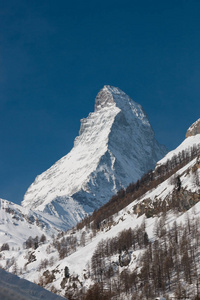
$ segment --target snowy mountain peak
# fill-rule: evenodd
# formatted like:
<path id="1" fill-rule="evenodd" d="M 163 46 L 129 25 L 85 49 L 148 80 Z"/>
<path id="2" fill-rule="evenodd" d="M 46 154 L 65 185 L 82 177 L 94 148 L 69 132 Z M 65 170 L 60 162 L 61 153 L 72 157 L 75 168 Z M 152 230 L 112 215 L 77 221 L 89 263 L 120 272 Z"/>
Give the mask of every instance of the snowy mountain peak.
<path id="1" fill-rule="evenodd" d="M 135 181 L 142 176 L 145 172 L 154 167 L 157 161 L 163 157 L 166 152 L 166 148 L 161 145 L 155 140 L 153 131 L 146 115 L 141 106 L 132 100 L 131 98 L 118 88 L 106 85 L 98 94 L 95 101 L 95 111 L 89 114 L 87 118 L 82 119 L 79 135 L 75 140 L 73 149 L 50 168 L 42 174 L 38 176 L 35 181 L 29 188 L 24 197 L 22 204 L 23 206 L 38 210 L 57 217 L 65 222 L 66 227 L 71 227 L 83 218 L 86 213 L 90 213 L 96 208 L 107 202 L 119 189 L 125 187 L 131 182 Z"/>
<path id="2" fill-rule="evenodd" d="M 186 133 L 186 138 L 190 136 L 195 136 L 196 134 L 200 134 L 200 118 L 190 126 Z"/>
<path id="3" fill-rule="evenodd" d="M 95 111 L 97 111 L 105 107 L 109 107 L 112 105 L 118 106 L 120 108 L 121 105 L 122 107 L 123 102 L 127 102 L 132 99 L 121 90 L 119 88 L 108 85 L 105 85 L 99 92 L 96 97 L 95 102 Z"/>
<path id="4" fill-rule="evenodd" d="M 95 112 L 96 112 L 106 107 L 109 108 L 112 106 L 116 106 L 117 107 L 123 111 L 128 112 L 132 112 L 135 117 L 139 119 L 144 123 L 150 126 L 150 124 L 148 118 L 141 105 L 132 100 L 129 96 L 117 87 L 114 87 L 109 85 L 105 85 L 99 92 L 96 97 L 95 102 Z"/>

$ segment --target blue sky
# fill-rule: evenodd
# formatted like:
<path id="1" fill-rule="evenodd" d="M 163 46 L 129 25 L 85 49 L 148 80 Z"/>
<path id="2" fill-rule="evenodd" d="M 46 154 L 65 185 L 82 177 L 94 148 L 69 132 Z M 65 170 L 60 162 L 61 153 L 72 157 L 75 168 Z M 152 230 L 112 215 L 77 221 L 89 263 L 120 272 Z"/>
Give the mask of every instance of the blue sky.
<path id="1" fill-rule="evenodd" d="M 0 133 L 0 197 L 20 204 L 26 190 L 37 175 L 44 171 L 60 158 L 69 152 L 78 133 L 81 118 L 86 117 L 94 108 L 94 99 L 99 90 L 106 84 L 117 86 L 142 105 L 148 115 L 158 141 L 172 150 L 183 140 L 188 127 L 199 118 L 200 104 L 199 98 L 200 92 L 200 17 L 200 4 L 199 0 L 139 1 L 104 1 L 30 0 L 3 0 L 0 4 L 0 116 L 1 120 Z"/>

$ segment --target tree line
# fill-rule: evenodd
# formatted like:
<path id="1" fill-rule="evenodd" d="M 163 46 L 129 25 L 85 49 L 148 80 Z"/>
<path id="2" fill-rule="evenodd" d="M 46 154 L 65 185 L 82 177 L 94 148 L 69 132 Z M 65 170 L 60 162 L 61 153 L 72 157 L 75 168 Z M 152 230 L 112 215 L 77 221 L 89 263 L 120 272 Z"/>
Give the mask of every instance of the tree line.
<path id="1" fill-rule="evenodd" d="M 114 238 L 102 241 L 98 245 L 92 257 L 90 267 L 90 275 L 94 283 L 88 290 L 84 297 L 74 298 L 72 299 L 101 299 L 99 300 L 120 299 L 125 295 L 134 300 L 145 299 L 153 299 L 162 293 L 166 299 L 170 299 L 169 296 L 172 292 L 175 300 L 181 300 L 185 299 L 200 300 L 200 275 L 199 262 L 200 240 L 200 219 L 191 220 L 187 214 L 184 226 L 174 221 L 173 225 L 168 229 L 166 225 L 165 214 L 155 223 L 154 232 L 155 236 L 154 240 L 149 240 L 145 230 L 144 224 L 135 230 L 129 229 L 122 232 Z M 124 252 L 128 253 L 132 256 L 127 265 L 124 266 L 120 264 L 120 256 Z M 141 256 L 137 258 L 134 270 L 129 269 L 130 264 L 134 259 L 134 250 L 143 249 Z M 118 260 L 114 259 L 116 253 L 120 254 Z"/>

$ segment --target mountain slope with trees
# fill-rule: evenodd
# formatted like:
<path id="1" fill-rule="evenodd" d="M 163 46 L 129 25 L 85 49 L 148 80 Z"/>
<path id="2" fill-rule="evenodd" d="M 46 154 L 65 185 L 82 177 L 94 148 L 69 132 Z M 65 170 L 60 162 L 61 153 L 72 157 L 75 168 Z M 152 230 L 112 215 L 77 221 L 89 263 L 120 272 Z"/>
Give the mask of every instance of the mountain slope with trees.
<path id="1" fill-rule="evenodd" d="M 189 137 L 176 149 L 168 154 L 162 160 L 158 162 L 155 169 L 145 175 L 135 183 L 129 185 L 126 189 L 122 189 L 106 204 L 72 229 L 54 236 L 51 241 L 45 241 L 35 246 L 29 238 L 25 243 L 23 251 L 19 252 L 2 249 L 0 263 L 2 267 L 34 282 L 69 299 L 80 299 L 84 300 L 99 299 L 125 300 L 132 299 L 154 299 L 159 296 L 176 299 L 187 299 L 196 300 L 200 298 L 200 269 L 199 264 L 200 240 L 200 134 Z"/>

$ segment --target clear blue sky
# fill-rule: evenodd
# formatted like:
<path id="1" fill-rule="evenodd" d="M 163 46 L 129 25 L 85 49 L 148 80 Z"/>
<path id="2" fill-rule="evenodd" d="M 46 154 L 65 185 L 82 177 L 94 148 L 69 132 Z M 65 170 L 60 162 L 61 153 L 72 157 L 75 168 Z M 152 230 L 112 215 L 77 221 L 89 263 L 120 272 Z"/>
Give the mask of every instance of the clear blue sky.
<path id="1" fill-rule="evenodd" d="M 0 169 L 0 197 L 20 204 L 26 190 L 38 174 L 45 170 L 61 157 L 69 152 L 73 145 L 73 141 L 78 132 L 81 118 L 85 117 L 93 110 L 95 97 L 99 90 L 106 84 L 117 86 L 123 90 L 144 108 L 148 115 L 158 141 L 173 150 L 184 138 L 185 133 L 190 124 L 200 117 L 200 4 L 199 0 L 183 0 L 153 1 L 145 0 L 102 1 L 33 0 L 1 0 L 0 5 Z"/>

